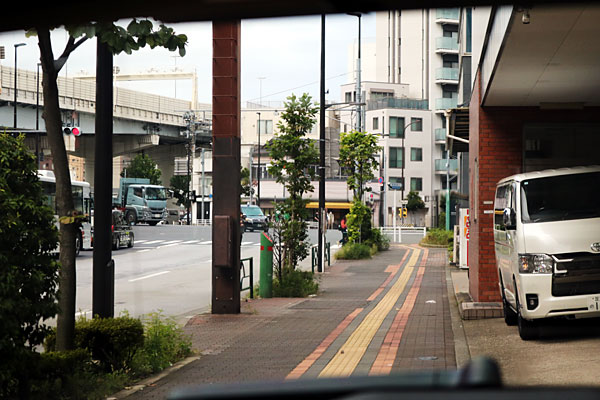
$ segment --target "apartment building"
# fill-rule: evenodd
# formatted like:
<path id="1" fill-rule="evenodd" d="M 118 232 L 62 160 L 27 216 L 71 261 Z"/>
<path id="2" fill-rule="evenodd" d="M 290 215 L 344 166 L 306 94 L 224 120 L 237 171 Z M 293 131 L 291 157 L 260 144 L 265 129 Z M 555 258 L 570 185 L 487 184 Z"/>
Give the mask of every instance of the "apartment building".
<path id="1" fill-rule="evenodd" d="M 470 95 L 470 91 L 459 90 L 459 75 L 463 51 L 459 44 L 459 22 L 462 16 L 460 8 L 441 8 L 436 9 L 408 10 L 377 12 L 376 20 L 375 56 L 360 63 L 366 65 L 361 74 L 361 99 L 365 104 L 362 111 L 362 129 L 381 136 L 380 143 L 383 147 L 381 175 L 387 185 L 381 188 L 380 223 L 391 224 L 393 220 L 393 209 L 401 205 L 401 200 L 412 190 L 417 191 L 426 204 L 426 209 L 421 213 L 401 222 L 434 226 L 438 225 L 439 202 L 449 183 L 451 190 L 456 190 L 459 160 L 455 157 L 448 158 L 446 134 L 450 120 L 445 111 L 459 106 L 459 96 Z M 356 61 L 350 67 L 354 82 L 342 86 L 342 98 L 356 100 Z M 356 126 L 357 111 L 344 116 L 342 130 Z M 393 204 L 394 193 L 390 189 L 390 184 L 396 188 L 403 188 L 396 195 L 397 204 Z"/>

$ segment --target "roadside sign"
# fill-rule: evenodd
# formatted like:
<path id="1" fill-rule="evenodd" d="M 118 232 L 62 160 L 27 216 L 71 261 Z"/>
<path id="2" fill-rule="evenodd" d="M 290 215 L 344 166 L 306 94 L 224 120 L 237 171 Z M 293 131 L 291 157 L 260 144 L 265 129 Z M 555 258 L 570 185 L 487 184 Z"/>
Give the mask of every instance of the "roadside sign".
<path id="1" fill-rule="evenodd" d="M 402 184 L 396 183 L 392 184 L 391 182 L 388 186 L 391 190 L 402 190 Z"/>
<path id="2" fill-rule="evenodd" d="M 382 184 L 383 184 L 384 180 L 383 181 L 383 177 L 380 177 L 379 179 L 379 183 Z"/>

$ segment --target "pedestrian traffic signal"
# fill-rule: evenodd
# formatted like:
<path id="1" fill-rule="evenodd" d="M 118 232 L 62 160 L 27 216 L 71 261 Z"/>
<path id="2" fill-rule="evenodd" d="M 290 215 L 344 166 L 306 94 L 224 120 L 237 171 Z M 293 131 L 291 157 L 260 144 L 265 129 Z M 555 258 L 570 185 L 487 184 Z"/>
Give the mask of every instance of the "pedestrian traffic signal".
<path id="1" fill-rule="evenodd" d="M 81 129 L 78 127 L 64 127 L 63 130 L 64 134 L 72 134 L 77 137 L 81 135 Z"/>

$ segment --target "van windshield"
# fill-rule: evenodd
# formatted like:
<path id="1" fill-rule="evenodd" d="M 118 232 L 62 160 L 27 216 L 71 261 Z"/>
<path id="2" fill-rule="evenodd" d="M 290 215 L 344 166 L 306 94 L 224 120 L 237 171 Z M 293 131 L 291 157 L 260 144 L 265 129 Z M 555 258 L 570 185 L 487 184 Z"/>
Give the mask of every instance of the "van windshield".
<path id="1" fill-rule="evenodd" d="M 243 206 L 242 211 L 246 216 L 261 216 L 263 215 L 262 210 L 258 207 L 244 207 Z"/>
<path id="2" fill-rule="evenodd" d="M 569 220 L 600 217 L 600 172 L 575 174 L 525 180 L 521 184 L 521 215 L 523 223 L 530 223 Z"/>

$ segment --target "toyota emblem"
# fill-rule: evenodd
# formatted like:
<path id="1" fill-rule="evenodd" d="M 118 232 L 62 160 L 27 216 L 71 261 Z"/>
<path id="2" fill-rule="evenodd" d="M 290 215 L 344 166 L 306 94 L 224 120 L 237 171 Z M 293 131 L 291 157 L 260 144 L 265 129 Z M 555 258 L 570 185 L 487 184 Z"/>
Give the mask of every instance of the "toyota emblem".
<path id="1" fill-rule="evenodd" d="M 600 242 L 596 242 L 591 244 L 591 248 L 593 252 L 600 252 Z"/>

